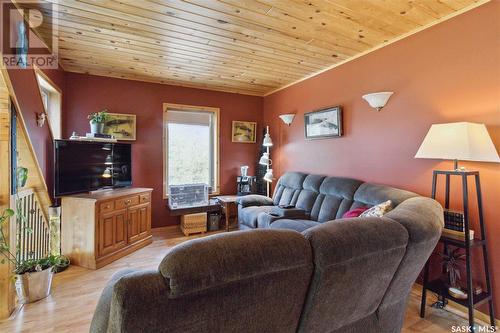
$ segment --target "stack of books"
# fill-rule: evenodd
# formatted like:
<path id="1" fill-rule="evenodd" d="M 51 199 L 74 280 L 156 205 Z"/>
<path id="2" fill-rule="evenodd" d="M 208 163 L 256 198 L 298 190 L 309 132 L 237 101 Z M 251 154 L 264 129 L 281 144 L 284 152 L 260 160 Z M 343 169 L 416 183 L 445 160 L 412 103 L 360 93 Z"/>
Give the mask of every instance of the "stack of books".
<path id="1" fill-rule="evenodd" d="M 442 234 L 443 236 L 455 239 L 461 240 L 465 240 L 465 226 L 464 213 L 460 212 L 448 210 L 444 210 L 444 219 L 445 225 Z M 474 240 L 474 231 L 469 229 L 469 236 L 470 240 Z"/>

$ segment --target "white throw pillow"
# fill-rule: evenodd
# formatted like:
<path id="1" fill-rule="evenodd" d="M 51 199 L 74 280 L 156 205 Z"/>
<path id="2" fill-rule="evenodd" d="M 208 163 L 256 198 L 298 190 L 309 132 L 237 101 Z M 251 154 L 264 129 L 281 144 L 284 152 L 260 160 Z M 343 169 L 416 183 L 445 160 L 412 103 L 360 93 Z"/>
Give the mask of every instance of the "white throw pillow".
<path id="1" fill-rule="evenodd" d="M 389 200 L 374 206 L 367 210 L 363 212 L 360 216 L 361 217 L 381 217 L 392 209 L 392 204 L 391 200 Z"/>

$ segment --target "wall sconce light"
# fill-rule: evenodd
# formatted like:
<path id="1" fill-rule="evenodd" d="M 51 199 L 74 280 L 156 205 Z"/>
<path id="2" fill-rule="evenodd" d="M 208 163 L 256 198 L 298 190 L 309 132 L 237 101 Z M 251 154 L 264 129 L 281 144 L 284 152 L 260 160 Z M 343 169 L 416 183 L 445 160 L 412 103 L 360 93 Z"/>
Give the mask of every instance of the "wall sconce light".
<path id="1" fill-rule="evenodd" d="M 368 102 L 370 106 L 374 108 L 378 111 L 380 111 L 386 104 L 389 99 L 393 93 L 394 92 L 380 92 L 376 93 L 372 93 L 368 94 L 362 96 L 362 98 Z"/>
<path id="2" fill-rule="evenodd" d="M 36 113 L 36 118 L 37 126 L 39 127 L 43 127 L 44 124 L 46 119 L 46 114 L 42 112 L 43 113 Z"/>
<path id="3" fill-rule="evenodd" d="M 287 126 L 290 126 L 294 119 L 295 115 L 296 114 L 283 114 L 278 116 Z"/>

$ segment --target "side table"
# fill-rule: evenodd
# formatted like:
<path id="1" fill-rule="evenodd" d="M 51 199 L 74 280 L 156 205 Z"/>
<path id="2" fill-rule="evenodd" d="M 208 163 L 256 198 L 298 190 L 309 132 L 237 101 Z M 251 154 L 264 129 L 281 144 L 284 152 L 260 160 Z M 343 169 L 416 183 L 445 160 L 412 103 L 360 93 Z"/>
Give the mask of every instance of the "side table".
<path id="1" fill-rule="evenodd" d="M 219 196 L 215 197 L 221 207 L 223 212 L 225 216 L 225 219 L 226 231 L 229 232 L 230 224 L 231 219 L 236 219 L 234 220 L 238 221 L 238 216 L 236 200 L 239 197 L 235 195 L 227 195 L 223 196 Z"/>

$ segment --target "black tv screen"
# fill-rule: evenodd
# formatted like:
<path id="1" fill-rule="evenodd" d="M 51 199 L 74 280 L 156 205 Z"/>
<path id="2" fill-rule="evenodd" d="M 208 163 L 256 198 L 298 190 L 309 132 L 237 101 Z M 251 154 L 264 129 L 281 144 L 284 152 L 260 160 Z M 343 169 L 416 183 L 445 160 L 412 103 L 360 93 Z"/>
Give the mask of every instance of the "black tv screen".
<path id="1" fill-rule="evenodd" d="M 66 140 L 55 140 L 55 181 L 54 192 L 55 197 L 71 194 L 92 191 L 105 188 L 132 186 L 131 169 L 131 144 Z"/>

